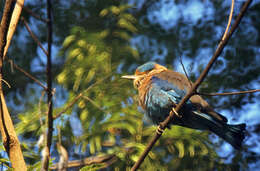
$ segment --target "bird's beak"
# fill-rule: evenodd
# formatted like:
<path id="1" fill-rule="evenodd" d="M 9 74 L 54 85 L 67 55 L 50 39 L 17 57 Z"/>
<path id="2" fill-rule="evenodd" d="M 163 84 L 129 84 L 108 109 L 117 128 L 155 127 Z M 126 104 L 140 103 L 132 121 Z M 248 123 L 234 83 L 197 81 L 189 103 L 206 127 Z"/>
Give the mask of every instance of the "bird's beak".
<path id="1" fill-rule="evenodd" d="M 121 77 L 122 78 L 134 80 L 138 77 L 134 75 L 126 75 Z"/>

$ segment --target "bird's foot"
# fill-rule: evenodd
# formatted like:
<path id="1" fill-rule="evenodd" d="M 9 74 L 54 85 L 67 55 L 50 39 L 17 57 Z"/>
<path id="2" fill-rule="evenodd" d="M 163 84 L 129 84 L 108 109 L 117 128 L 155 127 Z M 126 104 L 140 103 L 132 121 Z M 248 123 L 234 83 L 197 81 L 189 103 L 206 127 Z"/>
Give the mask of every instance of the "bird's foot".
<path id="1" fill-rule="evenodd" d="M 164 128 L 163 130 L 159 124 L 156 130 L 156 133 L 160 135 L 164 132 Z"/>
<path id="2" fill-rule="evenodd" d="M 178 113 L 175 109 L 176 108 L 172 108 L 172 110 L 173 114 L 180 118 L 182 118 L 182 115 Z"/>

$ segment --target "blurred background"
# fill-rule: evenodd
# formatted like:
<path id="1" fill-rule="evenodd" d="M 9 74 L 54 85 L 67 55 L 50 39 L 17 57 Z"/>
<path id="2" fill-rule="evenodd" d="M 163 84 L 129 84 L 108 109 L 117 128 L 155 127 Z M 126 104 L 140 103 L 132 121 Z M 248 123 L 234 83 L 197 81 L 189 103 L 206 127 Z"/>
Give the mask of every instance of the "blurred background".
<path id="1" fill-rule="evenodd" d="M 70 160 L 80 160 L 93 156 L 106 156 L 113 155 L 112 159 L 107 162 L 96 163 L 84 166 L 85 170 L 128 170 L 138 158 L 154 133 L 156 128 L 138 106 L 137 93 L 132 82 L 119 78 L 124 74 L 132 74 L 139 65 L 149 61 L 154 61 L 176 71 L 184 72 L 181 66 L 182 61 L 191 80 L 195 81 L 207 64 L 214 52 L 225 30 L 230 10 L 231 1 L 203 0 L 188 0 L 184 1 L 162 0 L 75 0 L 65 1 L 53 0 L 53 34 L 54 38 L 52 55 L 55 93 L 54 98 L 54 116 L 63 112 L 54 122 L 54 134 L 51 151 L 52 163 L 58 163 L 61 156 L 59 150 L 61 145 L 67 152 Z M 237 151 L 221 139 L 207 132 L 203 132 L 177 126 L 167 129 L 147 157 L 141 166 L 141 170 L 260 170 L 260 136 L 260 93 L 238 95 L 204 97 L 216 110 L 229 118 L 229 123 L 234 124 L 243 122 L 247 123 L 247 132 L 242 151 Z M 241 23 L 207 77 L 198 91 L 205 93 L 226 92 L 259 89 L 260 81 L 260 0 L 254 0 Z M 46 95 L 41 87 L 16 69 L 6 60 L 4 67 L 4 78 L 12 87 L 5 86 L 4 90 L 9 109 L 21 143 L 26 162 L 36 169 L 40 167 L 43 135 L 46 131 Z M 33 40 L 21 20 L 20 21 L 7 56 L 14 63 L 33 75 L 42 82 L 46 82 L 45 70 L 46 66 L 46 56 Z M 24 10 L 22 15 L 45 48 L 47 48 L 47 24 L 32 16 L 28 10 Z M 42 18 L 46 18 L 46 2 L 39 0 L 29 0 L 25 2 L 25 7 Z M 1 145 L 1 156 L 2 170 L 9 166 L 8 156 Z M 236 0 L 234 10 L 234 18 L 238 14 L 245 0 Z M 1 16 L 3 11 L 4 1 L 0 1 Z M 79 170 L 78 166 L 69 170 Z"/>

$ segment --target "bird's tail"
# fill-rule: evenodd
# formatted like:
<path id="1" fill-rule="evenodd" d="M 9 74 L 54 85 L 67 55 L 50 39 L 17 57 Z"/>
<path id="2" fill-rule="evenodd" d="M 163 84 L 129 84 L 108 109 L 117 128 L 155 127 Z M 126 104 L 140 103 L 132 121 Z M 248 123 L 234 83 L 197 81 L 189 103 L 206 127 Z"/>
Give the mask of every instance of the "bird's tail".
<path id="1" fill-rule="evenodd" d="M 222 138 L 234 147 L 234 148 L 239 149 L 240 149 L 242 142 L 245 137 L 245 130 L 246 124 L 230 125 L 225 122 L 217 120 L 210 115 L 206 114 L 207 113 L 202 113 L 194 111 L 193 113 L 196 114 L 193 116 L 197 116 L 198 121 L 195 123 L 199 122 L 201 124 L 199 125 L 204 125 L 204 129 L 208 129 L 217 135 Z"/>
<path id="2" fill-rule="evenodd" d="M 222 129 L 215 129 L 210 131 L 212 131 L 219 136 L 232 145 L 234 148 L 239 149 L 240 149 L 241 145 L 242 142 L 245 137 L 245 130 L 246 124 L 231 125 L 227 124 L 224 123 Z"/>

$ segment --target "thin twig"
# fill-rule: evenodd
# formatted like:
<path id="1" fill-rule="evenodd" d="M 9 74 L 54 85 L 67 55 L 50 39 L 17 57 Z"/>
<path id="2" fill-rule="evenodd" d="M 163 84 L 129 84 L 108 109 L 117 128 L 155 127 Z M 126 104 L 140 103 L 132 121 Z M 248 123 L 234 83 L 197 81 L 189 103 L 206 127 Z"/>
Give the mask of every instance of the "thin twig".
<path id="1" fill-rule="evenodd" d="M 53 115 L 53 101 L 52 96 L 53 98 L 52 89 L 52 61 L 51 57 L 52 53 L 51 54 L 52 48 L 52 7 L 51 0 L 47 0 L 47 16 L 48 20 L 47 25 L 47 31 L 48 29 L 47 38 L 48 45 L 47 60 L 46 72 L 47 82 L 47 102 L 48 106 L 47 119 L 48 123 L 47 121 L 48 128 L 47 133 L 46 146 L 45 146 L 47 153 L 43 158 L 42 166 L 41 170 L 43 171 L 47 171 L 49 167 L 49 161 L 51 157 L 50 152 L 52 142 L 53 128 L 53 120 L 54 122 Z"/>
<path id="2" fill-rule="evenodd" d="M 27 30 L 30 34 L 33 39 L 42 50 L 45 54 L 47 56 L 48 56 L 48 52 L 46 51 L 41 43 L 36 36 L 31 30 L 29 26 L 24 17 L 21 17 L 21 19 L 24 23 L 25 26 Z"/>
<path id="3" fill-rule="evenodd" d="M 56 115 L 55 114 L 53 118 L 54 120 L 58 118 L 69 109 L 82 97 L 83 93 L 81 93 L 77 95 L 68 105 L 69 106 L 67 106 L 61 111 L 57 114 Z"/>
<path id="4" fill-rule="evenodd" d="M 75 97 L 73 99 L 68 105 L 69 106 L 67 106 L 61 111 L 52 118 L 56 119 L 62 115 L 64 113 L 76 103 L 84 94 L 85 93 L 91 89 L 93 87 L 102 82 L 110 76 L 110 74 L 106 76 L 102 79 L 97 81 L 93 84 L 91 85 L 85 90 L 80 93 Z"/>
<path id="5" fill-rule="evenodd" d="M 8 61 L 11 65 L 12 66 L 18 70 L 19 71 L 26 75 L 27 77 L 31 79 L 36 83 L 42 87 L 46 92 L 47 88 L 45 85 L 44 85 L 36 78 L 27 72 L 23 69 L 21 68 L 12 61 L 14 60 L 8 60 Z"/>
<path id="6" fill-rule="evenodd" d="M 222 42 L 226 37 L 231 24 L 233 13 L 235 0 L 232 0 L 232 2 L 229 16 L 228 25 L 227 23 L 226 29 L 222 38 Z"/>
<path id="7" fill-rule="evenodd" d="M 31 10 L 25 6 L 24 5 L 23 9 L 30 14 L 32 14 L 30 15 L 37 19 L 43 22 L 47 23 L 48 21 L 48 20 L 43 18 L 40 16 L 36 14 Z"/>
<path id="8" fill-rule="evenodd" d="M 182 60 L 182 56 L 180 56 L 180 62 L 182 66 L 182 68 L 189 82 L 190 86 L 191 88 L 192 86 L 192 82 L 189 77 L 187 73 Z"/>
<path id="9" fill-rule="evenodd" d="M 195 94 L 206 96 L 222 96 L 233 95 L 246 94 L 251 93 L 260 92 L 260 89 L 253 89 L 255 90 L 250 90 L 235 92 L 231 92 L 217 93 L 203 93 L 199 92 Z"/>
<path id="10" fill-rule="evenodd" d="M 188 92 L 177 106 L 175 109 L 175 110 L 177 113 L 191 96 L 194 95 L 198 87 L 203 81 L 207 75 L 210 69 L 223 50 L 228 41 L 238 26 L 248 7 L 252 0 L 248 0 L 243 6 L 241 11 L 230 31 L 224 40 L 220 42 L 214 54 L 206 67 L 199 77 Z M 156 133 L 151 140 L 142 154 L 138 160 L 131 169 L 131 171 L 134 171 L 138 169 L 145 158 L 149 152 L 152 148 L 155 143 L 160 137 L 163 134 L 160 134 Z M 170 121 L 172 121 L 174 114 L 171 109 L 171 111 L 168 117 L 162 122 L 160 124 L 161 129 L 165 129 Z"/>
<path id="11" fill-rule="evenodd" d="M 81 97 L 88 101 L 101 111 L 104 112 L 104 110 L 93 100 L 87 96 L 83 96 Z"/>

